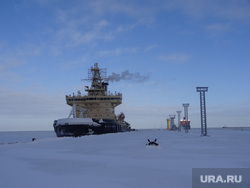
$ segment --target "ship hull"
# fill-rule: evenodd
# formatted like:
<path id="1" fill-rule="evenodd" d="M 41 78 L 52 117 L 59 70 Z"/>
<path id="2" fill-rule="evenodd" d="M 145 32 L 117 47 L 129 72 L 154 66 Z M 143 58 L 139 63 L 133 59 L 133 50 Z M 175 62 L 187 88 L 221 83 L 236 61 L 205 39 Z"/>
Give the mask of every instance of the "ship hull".
<path id="1" fill-rule="evenodd" d="M 100 120 L 93 119 L 93 121 L 98 123 L 101 124 L 101 125 L 97 131 L 95 132 L 98 134 L 113 133 L 118 132 L 122 132 L 121 125 L 119 124 L 114 120 L 103 119 L 103 120 L 101 123 Z"/>
<path id="2" fill-rule="evenodd" d="M 74 137 L 96 134 L 94 135 L 110 133 L 123 132 L 122 127 L 120 124 L 113 120 L 105 120 L 104 118 L 100 124 L 100 121 L 95 119 L 92 121 L 99 124 L 99 126 L 95 126 L 83 123 L 81 124 L 70 124 L 66 123 L 61 125 L 57 125 L 56 120 L 55 122 L 53 126 L 54 126 L 54 130 L 58 138 L 59 137 L 64 137 L 69 136 Z"/>

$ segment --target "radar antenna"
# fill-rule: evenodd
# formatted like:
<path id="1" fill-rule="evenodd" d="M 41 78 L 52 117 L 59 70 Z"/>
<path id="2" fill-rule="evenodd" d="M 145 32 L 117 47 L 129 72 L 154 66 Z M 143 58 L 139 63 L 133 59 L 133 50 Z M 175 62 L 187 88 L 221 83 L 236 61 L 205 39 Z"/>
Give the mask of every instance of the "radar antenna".
<path id="1" fill-rule="evenodd" d="M 88 78 L 86 79 L 81 79 L 81 81 L 93 81 L 93 79 L 95 79 L 108 80 L 107 75 L 107 68 L 102 68 L 101 70 L 98 66 L 98 63 L 95 63 L 93 68 L 93 66 L 92 65 L 90 69 L 88 69 Z"/>

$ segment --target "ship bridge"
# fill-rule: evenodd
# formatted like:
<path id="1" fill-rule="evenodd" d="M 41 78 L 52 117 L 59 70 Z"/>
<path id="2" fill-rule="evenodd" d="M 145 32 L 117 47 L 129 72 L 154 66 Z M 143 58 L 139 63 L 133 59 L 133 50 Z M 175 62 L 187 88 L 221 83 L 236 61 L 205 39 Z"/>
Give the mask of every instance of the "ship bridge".
<path id="1" fill-rule="evenodd" d="M 121 104 L 122 102 L 122 95 L 121 93 L 117 93 L 113 94 L 107 91 L 108 89 L 108 85 L 109 85 L 107 81 L 104 81 L 106 77 L 107 72 L 106 69 L 101 69 L 98 67 L 98 63 L 95 63 L 94 66 L 89 69 L 88 74 L 88 79 L 84 79 L 82 80 L 88 81 L 92 81 L 91 87 L 85 86 L 85 90 L 88 94 L 82 96 L 79 90 L 77 95 L 73 94 L 74 95 L 66 95 L 66 101 L 68 105 L 73 106 L 73 104 L 75 104 L 77 109 L 78 107 L 83 108 L 87 110 L 88 112 L 88 117 L 90 117 L 96 119 L 110 119 L 114 120 L 116 118 L 115 113 L 115 107 Z M 79 112 L 77 112 L 77 116 L 79 116 Z"/>

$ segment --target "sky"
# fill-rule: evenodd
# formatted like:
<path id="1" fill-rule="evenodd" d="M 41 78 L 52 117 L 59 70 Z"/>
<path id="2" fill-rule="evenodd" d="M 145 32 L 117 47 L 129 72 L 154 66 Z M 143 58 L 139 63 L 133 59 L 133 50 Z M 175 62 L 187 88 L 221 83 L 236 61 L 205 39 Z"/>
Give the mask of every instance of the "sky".
<path id="1" fill-rule="evenodd" d="M 125 120 L 130 123 L 132 128 L 166 128 L 166 119 L 180 109 L 182 118 L 184 114 L 183 103 L 189 103 L 188 113 L 192 128 L 200 128 L 200 97 L 195 87 L 209 87 L 206 93 L 207 127 L 238 126 L 250 126 L 250 78 L 249 74 L 250 66 L 250 0 L 156 0 L 152 1 L 148 0 L 83 0 L 1 0 L 0 5 L 0 131 L 53 130 L 52 124 L 55 119 L 67 117 L 71 109 L 66 103 L 65 95 L 75 93 L 79 90 L 85 95 L 84 87 L 91 83 L 80 80 L 88 77 L 88 69 L 97 62 L 100 68 L 107 68 L 107 75 L 125 76 L 110 83 L 109 88 L 111 92 L 119 92 L 123 94 L 123 103 L 115 109 L 115 114 L 122 112 L 126 115 Z"/>

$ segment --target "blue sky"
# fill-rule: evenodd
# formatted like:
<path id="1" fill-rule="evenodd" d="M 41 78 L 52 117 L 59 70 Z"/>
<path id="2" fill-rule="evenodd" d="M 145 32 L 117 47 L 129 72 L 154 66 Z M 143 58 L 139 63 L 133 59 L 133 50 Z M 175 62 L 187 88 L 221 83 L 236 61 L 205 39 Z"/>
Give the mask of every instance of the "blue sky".
<path id="1" fill-rule="evenodd" d="M 199 95 L 196 91 L 196 86 L 206 86 L 210 88 L 206 94 L 208 127 L 237 126 L 249 126 L 250 104 L 249 70 L 250 66 L 250 0 L 173 0 L 157 0 L 153 1 L 145 0 L 126 1 L 104 0 L 71 0 L 8 0 L 0 2 L 0 86 L 0 131 L 13 130 L 52 130 L 53 119 L 67 117 L 70 110 L 65 101 L 65 95 L 75 93 L 79 90 L 84 94 L 84 86 L 90 84 L 80 80 L 87 77 L 87 70 L 97 61 L 100 68 L 107 68 L 108 75 L 121 74 L 126 71 L 140 79 L 125 79 L 118 82 L 110 82 L 109 91 L 123 93 L 123 104 L 116 108 L 116 114 L 124 112 L 127 120 L 133 128 L 166 128 L 166 119 L 171 114 L 176 114 L 177 109 L 183 111 L 182 103 L 190 103 L 189 112 L 192 127 L 200 127 Z"/>

